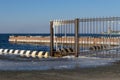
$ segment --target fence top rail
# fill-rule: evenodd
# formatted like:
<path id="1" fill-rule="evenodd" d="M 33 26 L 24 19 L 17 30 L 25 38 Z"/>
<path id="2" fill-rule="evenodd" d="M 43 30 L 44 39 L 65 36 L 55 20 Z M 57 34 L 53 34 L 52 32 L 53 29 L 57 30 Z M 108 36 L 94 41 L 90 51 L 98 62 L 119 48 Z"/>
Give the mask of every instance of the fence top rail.
<path id="1" fill-rule="evenodd" d="M 53 23 L 66 24 L 74 23 L 74 20 L 54 20 Z"/>
<path id="2" fill-rule="evenodd" d="M 120 17 L 105 17 L 101 18 L 103 17 L 99 18 L 95 17 L 97 18 L 75 18 L 79 20 L 79 22 L 88 22 L 101 21 L 119 21 L 120 19 Z M 75 23 L 75 20 L 54 20 L 53 23 L 54 25 L 67 24 L 71 24 Z"/>
<path id="3" fill-rule="evenodd" d="M 120 20 L 120 17 L 102 17 L 104 18 L 100 17 L 102 18 L 86 18 L 80 19 L 79 17 L 79 22 L 88 22 L 101 21 L 116 21 Z"/>

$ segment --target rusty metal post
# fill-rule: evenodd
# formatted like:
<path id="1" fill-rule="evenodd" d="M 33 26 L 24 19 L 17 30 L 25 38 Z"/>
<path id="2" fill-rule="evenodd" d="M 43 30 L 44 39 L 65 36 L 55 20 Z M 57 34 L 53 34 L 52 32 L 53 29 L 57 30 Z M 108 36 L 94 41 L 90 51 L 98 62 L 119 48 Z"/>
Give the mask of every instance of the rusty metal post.
<path id="1" fill-rule="evenodd" d="M 79 51 L 79 19 L 75 19 L 75 57 L 78 57 Z"/>
<path id="2" fill-rule="evenodd" d="M 54 51 L 53 53 L 54 47 L 54 36 L 52 35 L 54 35 L 53 22 L 54 21 L 50 21 L 50 56 L 54 56 Z"/>

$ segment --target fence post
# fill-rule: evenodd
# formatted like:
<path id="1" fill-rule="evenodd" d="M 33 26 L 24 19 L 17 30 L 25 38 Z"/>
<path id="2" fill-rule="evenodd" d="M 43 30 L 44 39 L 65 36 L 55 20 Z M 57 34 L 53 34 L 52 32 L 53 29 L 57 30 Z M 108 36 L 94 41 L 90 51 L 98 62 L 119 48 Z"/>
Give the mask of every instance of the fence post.
<path id="1" fill-rule="evenodd" d="M 53 53 L 54 45 L 54 39 L 53 35 L 54 35 L 53 25 L 53 21 L 50 21 L 50 56 L 54 56 L 54 51 Z"/>
<path id="2" fill-rule="evenodd" d="M 79 19 L 77 19 L 79 18 L 75 19 L 75 57 L 78 57 L 79 51 Z"/>

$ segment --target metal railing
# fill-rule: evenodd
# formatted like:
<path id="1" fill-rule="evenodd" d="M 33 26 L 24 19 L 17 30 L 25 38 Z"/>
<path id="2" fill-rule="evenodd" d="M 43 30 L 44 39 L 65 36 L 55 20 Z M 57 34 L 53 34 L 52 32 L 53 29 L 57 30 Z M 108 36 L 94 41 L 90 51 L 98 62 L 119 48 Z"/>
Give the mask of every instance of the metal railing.
<path id="1" fill-rule="evenodd" d="M 79 54 L 80 55 L 86 55 L 84 54 L 91 56 L 99 56 L 97 55 L 104 57 L 108 56 L 108 52 L 110 56 L 114 54 L 115 52 L 118 56 L 120 45 L 120 17 L 104 17 L 102 18 L 84 18 L 80 19 L 78 18 L 74 20 L 59 20 L 51 21 L 50 24 L 50 35 L 51 33 L 50 39 L 51 43 L 50 44 L 50 50 L 51 56 L 54 56 L 54 52 L 55 52 L 60 49 L 65 48 L 72 48 L 74 50 L 74 54 L 77 58 Z M 113 50 L 114 52 L 114 53 L 112 52 Z"/>

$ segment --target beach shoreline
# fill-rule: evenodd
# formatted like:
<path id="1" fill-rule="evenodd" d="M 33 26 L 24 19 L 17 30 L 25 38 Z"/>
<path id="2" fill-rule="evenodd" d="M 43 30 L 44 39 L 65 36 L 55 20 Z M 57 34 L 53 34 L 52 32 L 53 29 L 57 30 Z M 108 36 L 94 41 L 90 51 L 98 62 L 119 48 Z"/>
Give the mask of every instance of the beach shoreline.
<path id="1" fill-rule="evenodd" d="M 49 70 L 39 70 L 23 71 L 0 71 L 0 80 L 119 80 L 120 78 L 120 62 L 116 62 L 118 63 L 113 63 L 113 65 L 104 66 L 88 68 L 84 68 L 68 69 L 61 69 L 57 70 L 53 69 Z"/>

